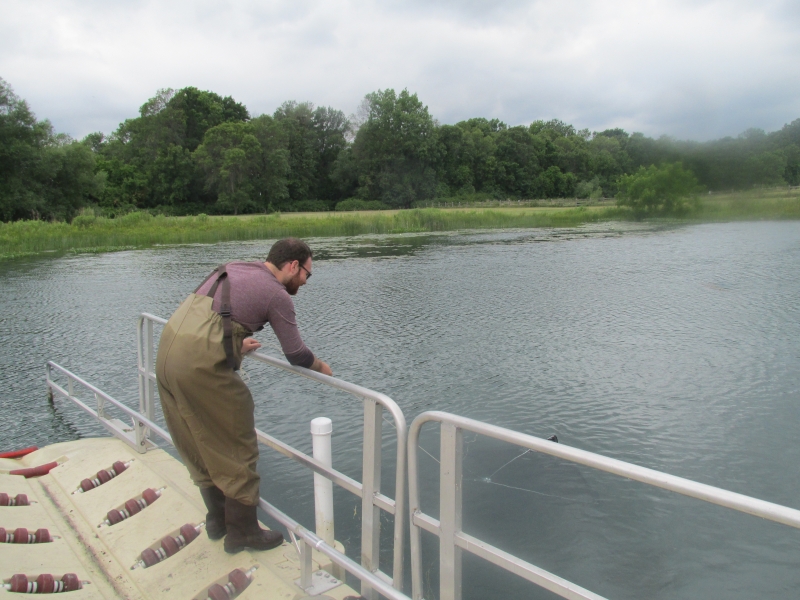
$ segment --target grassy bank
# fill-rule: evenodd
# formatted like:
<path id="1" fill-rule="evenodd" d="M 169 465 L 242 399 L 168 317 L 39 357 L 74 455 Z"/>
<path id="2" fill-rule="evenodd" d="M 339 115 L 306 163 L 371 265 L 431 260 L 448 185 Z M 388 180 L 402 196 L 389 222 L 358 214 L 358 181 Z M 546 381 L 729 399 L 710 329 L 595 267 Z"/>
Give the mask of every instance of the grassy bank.
<path id="1" fill-rule="evenodd" d="M 692 219 L 707 222 L 722 222 L 742 220 L 773 220 L 800 219 L 800 188 L 781 188 L 753 190 L 742 192 L 718 193 L 702 196 L 700 210 Z"/>
<path id="2" fill-rule="evenodd" d="M 621 210 L 614 208 L 528 209 L 462 210 L 418 209 L 411 210 L 350 213 L 305 213 L 232 217 L 153 217 L 146 213 L 133 213 L 117 219 L 94 218 L 90 221 L 76 219 L 77 224 L 24 221 L 0 225 L 0 257 L 4 258 L 48 252 L 87 251 L 97 252 L 146 247 L 164 244 L 209 243 L 240 240 L 281 238 L 286 236 L 309 237 L 328 237 L 367 234 L 450 231 L 461 229 L 536 227 L 566 227 L 621 217 Z"/>
<path id="3" fill-rule="evenodd" d="M 77 217 L 72 224 L 29 221 L 0 224 L 0 258 L 48 253 L 81 252 L 99 252 L 148 247 L 164 244 L 206 243 L 255 239 L 274 239 L 291 235 L 299 237 L 328 237 L 367 234 L 450 231 L 454 230 L 551 227 L 572 227 L 591 222 L 630 219 L 627 209 L 601 205 L 574 207 L 484 207 L 341 213 L 300 213 L 277 215 L 251 215 L 239 217 L 176 217 L 152 216 L 147 213 L 134 213 L 115 219 L 87 216 Z M 705 196 L 700 211 L 686 221 L 722 221 L 752 219 L 800 219 L 800 190 L 781 189 Z"/>

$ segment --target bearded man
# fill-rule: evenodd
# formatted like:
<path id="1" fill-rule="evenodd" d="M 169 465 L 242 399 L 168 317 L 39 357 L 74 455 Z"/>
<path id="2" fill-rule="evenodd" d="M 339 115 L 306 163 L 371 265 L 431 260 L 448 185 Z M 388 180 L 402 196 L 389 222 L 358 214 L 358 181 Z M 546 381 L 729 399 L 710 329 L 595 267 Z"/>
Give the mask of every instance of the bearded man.
<path id="1" fill-rule="evenodd" d="M 330 367 L 316 357 L 304 344 L 297 327 L 292 297 L 312 276 L 312 251 L 304 241 L 289 237 L 273 244 L 265 262 L 232 262 L 217 268 L 181 305 L 164 327 L 157 354 L 156 375 L 163 412 L 174 443 L 194 482 L 199 488 L 207 509 L 206 530 L 212 541 L 225 536 L 224 549 L 231 554 L 245 549 L 266 550 L 279 546 L 283 540 L 282 533 L 260 529 L 257 518 L 260 478 L 257 471 L 258 449 L 254 419 L 254 403 L 251 393 L 237 372 L 244 354 L 262 346 L 251 335 L 269 322 L 289 363 L 332 376 Z"/>

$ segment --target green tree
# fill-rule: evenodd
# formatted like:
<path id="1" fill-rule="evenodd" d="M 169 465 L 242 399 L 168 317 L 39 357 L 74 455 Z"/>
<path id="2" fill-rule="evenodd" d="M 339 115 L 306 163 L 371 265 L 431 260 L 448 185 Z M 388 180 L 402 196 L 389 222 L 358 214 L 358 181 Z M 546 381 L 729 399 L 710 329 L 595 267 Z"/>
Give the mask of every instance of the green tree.
<path id="1" fill-rule="evenodd" d="M 4 80 L 0 78 L 0 215 L 5 221 L 22 218 L 38 218 L 41 208 L 37 193 L 38 181 L 37 172 L 43 151 L 52 137 L 52 129 L 48 121 L 38 122 L 26 102 L 15 95 L 12 88 Z"/>
<path id="2" fill-rule="evenodd" d="M 548 140 L 531 132 L 530 128 L 522 126 L 516 126 L 500 131 L 496 135 L 496 158 L 497 162 L 496 179 L 498 186 L 504 194 L 521 198 L 538 198 L 543 197 L 544 193 L 541 187 L 540 175 L 544 172 L 545 168 L 542 163 L 545 158 Z"/>
<path id="3" fill-rule="evenodd" d="M 202 145 L 197 148 L 195 155 L 197 162 L 206 174 L 206 186 L 218 195 L 217 205 L 221 212 L 232 210 L 235 215 L 241 210 L 247 211 L 253 202 L 253 186 L 261 151 L 261 147 L 249 124 L 241 122 L 232 122 L 219 125 L 208 130 L 204 137 Z"/>
<path id="4" fill-rule="evenodd" d="M 284 206 L 290 210 L 300 202 L 319 199 L 325 201 L 330 209 L 341 196 L 332 177 L 333 166 L 340 152 L 348 146 L 346 136 L 350 125 L 343 112 L 327 107 L 316 107 L 310 102 L 298 103 L 294 101 L 286 101 L 274 112 L 274 120 L 280 125 L 288 152 L 289 170 L 287 178 L 288 197 Z"/>
<path id="5" fill-rule="evenodd" d="M 497 192 L 496 133 L 507 128 L 505 124 L 495 119 L 490 121 L 486 119 L 472 119 L 460 122 L 453 126 L 445 125 L 438 128 L 438 141 L 440 146 L 439 161 L 437 168 L 440 185 L 444 195 L 455 194 L 467 194 L 477 192 L 493 194 Z"/>
<path id="6" fill-rule="evenodd" d="M 60 135 L 45 149 L 41 167 L 41 175 L 46 183 L 41 188 L 42 214 L 50 218 L 70 220 L 84 205 L 96 203 L 104 188 L 105 182 L 104 174 L 95 174 L 95 157 L 90 148 L 64 135 Z"/>
<path id="7" fill-rule="evenodd" d="M 784 148 L 784 150 L 786 161 L 786 165 L 783 177 L 788 184 L 792 186 L 796 186 L 800 185 L 800 147 L 796 144 L 790 144 Z"/>
<path id="8" fill-rule="evenodd" d="M 659 166 L 640 167 L 636 173 L 620 177 L 618 185 L 619 189 L 617 205 L 630 207 L 639 217 L 678 215 L 685 214 L 698 205 L 701 188 L 696 177 L 680 163 L 672 163 Z"/>
<path id="9" fill-rule="evenodd" d="M 253 134 L 259 143 L 260 151 L 256 159 L 253 198 L 259 208 L 265 212 L 269 212 L 280 207 L 289 196 L 287 176 L 290 170 L 289 159 L 289 152 L 286 147 L 283 128 L 269 115 L 262 115 L 250 121 L 249 125 Z"/>
<path id="10" fill-rule="evenodd" d="M 353 146 L 352 164 L 356 172 L 358 183 L 357 195 L 362 199 L 381 201 L 392 207 L 407 207 L 417 200 L 430 198 L 435 195 L 437 186 L 435 166 L 438 156 L 436 125 L 427 108 L 421 103 L 416 95 L 404 90 L 398 95 L 392 88 L 368 94 L 365 98 L 368 105 L 368 118 L 358 130 Z"/>
<path id="11" fill-rule="evenodd" d="M 748 179 L 747 183 L 752 186 L 773 186 L 785 184 L 784 175 L 787 168 L 787 158 L 785 153 L 781 150 L 763 152 L 749 156 L 746 161 L 746 166 Z"/>
<path id="12" fill-rule="evenodd" d="M 602 188 L 611 195 L 615 195 L 617 191 L 617 182 L 620 176 L 631 171 L 631 161 L 626 149 L 629 137 L 622 130 L 612 129 L 595 135 L 588 145 L 590 156 L 589 169 L 591 174 L 598 177 Z"/>
<path id="13" fill-rule="evenodd" d="M 164 208 L 178 213 L 204 210 L 218 198 L 204 185 L 204 173 L 196 169 L 192 154 L 197 149 L 208 130 L 223 123 L 248 121 L 249 115 L 246 108 L 229 97 L 222 97 L 215 93 L 188 87 L 180 90 L 162 89 L 139 108 L 140 116 L 123 122 L 109 138 L 98 143 L 97 135 L 85 141 L 95 148 L 98 154 L 98 170 L 106 171 L 108 184 L 101 200 L 107 210 L 125 210 L 129 208 Z"/>
<path id="14" fill-rule="evenodd" d="M 288 200 L 295 203 L 310 198 L 315 195 L 316 189 L 317 173 L 319 165 L 318 155 L 315 148 L 316 136 L 313 119 L 313 104 L 308 102 L 298 103 L 294 101 L 286 101 L 275 112 L 273 117 L 283 131 L 284 142 L 288 151 L 289 171 L 287 179 L 288 195 Z"/>
<path id="15" fill-rule="evenodd" d="M 316 197 L 332 205 L 342 198 L 333 177 L 334 166 L 341 152 L 349 146 L 348 140 L 351 130 L 350 122 L 342 111 L 327 107 L 317 107 L 314 112 L 313 123 L 316 135 L 315 140 L 315 148 L 318 158 L 316 189 Z"/>
<path id="16" fill-rule="evenodd" d="M 84 205 L 96 198 L 103 186 L 103 177 L 96 177 L 94 173 L 95 162 L 93 152 L 85 145 L 79 143 L 64 135 L 55 135 L 48 120 L 38 121 L 26 102 L 15 95 L 12 89 L 4 80 L 0 78 L 0 218 L 7 221 L 26 218 L 69 219 Z"/>
<path id="17" fill-rule="evenodd" d="M 180 90 L 171 97 L 165 107 L 174 115 L 173 119 L 179 128 L 180 145 L 191 153 L 201 144 L 206 132 L 211 128 L 226 122 L 243 122 L 249 120 L 250 116 L 245 106 L 237 102 L 230 96 L 222 97 L 213 92 L 199 90 L 194 87 L 188 87 Z"/>

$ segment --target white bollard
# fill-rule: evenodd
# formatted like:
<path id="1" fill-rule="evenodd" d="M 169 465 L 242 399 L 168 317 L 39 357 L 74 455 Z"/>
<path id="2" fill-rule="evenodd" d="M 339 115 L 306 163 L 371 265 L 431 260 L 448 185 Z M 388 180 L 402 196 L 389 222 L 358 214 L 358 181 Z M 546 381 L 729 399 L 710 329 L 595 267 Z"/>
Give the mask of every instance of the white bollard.
<path id="1" fill-rule="evenodd" d="M 315 472 L 314 479 L 316 534 L 328 544 L 334 546 L 333 485 L 330 480 Z M 311 420 L 311 429 L 313 449 L 313 457 L 321 463 L 328 467 L 332 467 L 331 435 L 332 431 L 332 420 L 323 416 Z"/>

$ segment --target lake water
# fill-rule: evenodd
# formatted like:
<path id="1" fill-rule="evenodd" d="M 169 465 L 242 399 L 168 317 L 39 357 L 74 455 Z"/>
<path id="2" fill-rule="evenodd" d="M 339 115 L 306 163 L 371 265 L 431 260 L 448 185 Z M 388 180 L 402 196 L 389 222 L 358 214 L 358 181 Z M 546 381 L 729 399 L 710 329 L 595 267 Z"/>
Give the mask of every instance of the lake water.
<path id="1" fill-rule="evenodd" d="M 561 443 L 800 509 L 800 222 L 763 222 L 668 227 L 609 224 L 565 230 L 528 230 L 310 240 L 317 253 L 313 279 L 296 297 L 297 316 L 306 342 L 342 378 L 385 393 L 397 401 L 409 422 L 424 409 L 445 410 L 545 438 L 556 433 Z M 610 599 L 739 599 L 796 597 L 800 586 L 800 531 L 538 455 L 466 435 L 464 530 Z M 0 264 L 0 390 L 0 450 L 102 434 L 72 406 L 48 404 L 43 380 L 45 361 L 53 359 L 130 405 L 137 406 L 135 324 L 142 310 L 167 317 L 214 266 L 226 261 L 264 259 L 272 240 L 9 261 Z M 245 367 L 256 399 L 257 426 L 310 453 L 309 420 L 318 415 L 334 419 L 334 465 L 360 480 L 361 406 L 356 400 L 248 361 Z M 262 495 L 313 528 L 312 475 L 265 448 L 261 456 Z M 554 596 L 465 555 L 464 598 L 550 598 Z M 358 556 L 360 503 L 337 490 L 336 529 L 351 556 Z M 422 436 L 423 509 L 435 515 L 437 436 L 432 426 Z M 393 495 L 391 426 L 386 425 L 384 492 Z M 270 329 L 258 334 L 268 354 L 281 355 Z M 426 571 L 426 597 L 436 597 L 436 570 Z M 425 533 L 426 564 L 435 562 L 436 542 Z"/>

